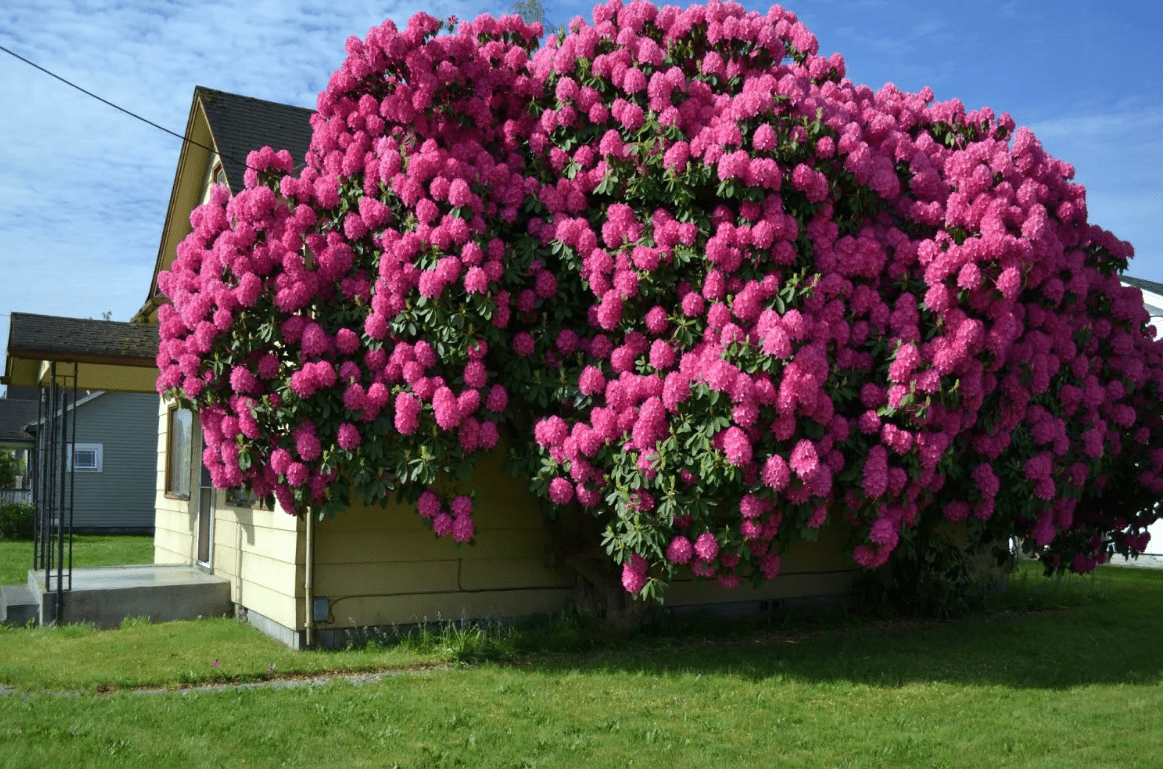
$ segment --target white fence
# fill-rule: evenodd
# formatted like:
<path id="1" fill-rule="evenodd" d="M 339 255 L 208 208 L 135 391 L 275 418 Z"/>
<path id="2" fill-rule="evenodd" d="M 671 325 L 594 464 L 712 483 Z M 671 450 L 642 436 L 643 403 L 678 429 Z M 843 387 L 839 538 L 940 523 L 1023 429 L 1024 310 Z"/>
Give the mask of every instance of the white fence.
<path id="1" fill-rule="evenodd" d="M 32 504 L 32 489 L 24 490 L 0 490 L 0 504 Z"/>

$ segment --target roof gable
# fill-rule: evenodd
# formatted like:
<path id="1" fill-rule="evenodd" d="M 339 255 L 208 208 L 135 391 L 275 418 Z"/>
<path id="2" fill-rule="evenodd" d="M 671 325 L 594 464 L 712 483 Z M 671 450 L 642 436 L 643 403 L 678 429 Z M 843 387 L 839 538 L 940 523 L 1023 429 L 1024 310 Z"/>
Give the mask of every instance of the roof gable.
<path id="1" fill-rule="evenodd" d="M 230 192 L 235 195 L 244 188 L 245 162 L 248 154 L 265 146 L 290 151 L 297 166 L 303 165 L 312 135 L 310 123 L 311 110 L 197 86 L 194 91 L 183 144 L 181 148 L 148 295 L 144 304 L 135 316 L 134 321 L 150 322 L 158 304 L 165 301 L 158 293 L 156 281 L 159 271 L 169 268 L 176 255 L 176 247 L 190 231 L 190 214 L 200 202 L 204 181 L 216 157 L 220 158 Z"/>

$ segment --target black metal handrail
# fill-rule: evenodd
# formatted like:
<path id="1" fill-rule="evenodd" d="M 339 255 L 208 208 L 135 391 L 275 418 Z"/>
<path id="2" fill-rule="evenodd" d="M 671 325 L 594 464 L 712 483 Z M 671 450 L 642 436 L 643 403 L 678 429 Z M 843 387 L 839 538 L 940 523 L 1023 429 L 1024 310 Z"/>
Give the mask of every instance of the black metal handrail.
<path id="1" fill-rule="evenodd" d="M 76 440 L 77 363 L 61 364 L 51 361 L 47 386 L 41 383 L 33 470 L 33 500 L 36 508 L 34 532 L 33 570 L 44 570 L 45 590 L 55 592 L 55 621 L 62 617 L 65 593 L 72 588 L 73 505 L 75 486 L 70 451 Z M 72 366 L 71 374 L 63 371 L 68 364 Z"/>

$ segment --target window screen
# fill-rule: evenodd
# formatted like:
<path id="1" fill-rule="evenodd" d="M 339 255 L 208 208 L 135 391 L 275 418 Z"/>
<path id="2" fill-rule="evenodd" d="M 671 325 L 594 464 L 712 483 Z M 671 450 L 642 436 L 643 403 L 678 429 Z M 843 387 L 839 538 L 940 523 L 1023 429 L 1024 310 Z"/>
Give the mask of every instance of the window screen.
<path id="1" fill-rule="evenodd" d="M 72 450 L 72 470 L 79 472 L 100 472 L 102 468 L 102 444 L 86 443 L 78 443 Z"/>
<path id="2" fill-rule="evenodd" d="M 167 492 L 182 497 L 189 497 L 190 487 L 192 444 L 192 411 L 184 408 L 177 408 L 170 411 L 169 420 L 169 460 L 167 478 Z"/>

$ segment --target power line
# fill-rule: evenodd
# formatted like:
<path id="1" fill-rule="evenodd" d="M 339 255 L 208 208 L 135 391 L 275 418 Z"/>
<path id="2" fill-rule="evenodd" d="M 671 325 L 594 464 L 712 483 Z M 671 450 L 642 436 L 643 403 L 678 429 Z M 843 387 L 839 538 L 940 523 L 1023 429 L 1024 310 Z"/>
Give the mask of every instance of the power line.
<path id="1" fill-rule="evenodd" d="M 174 132 L 91 92 L 35 63 L 3 46 L 0 46 L 0 50 L 12 56 L 46 74 L 87 95 L 130 116 L 181 140 L 241 164 L 245 167 L 250 168 L 245 162 L 221 154 L 217 149 L 208 147 L 180 134 Z"/>

